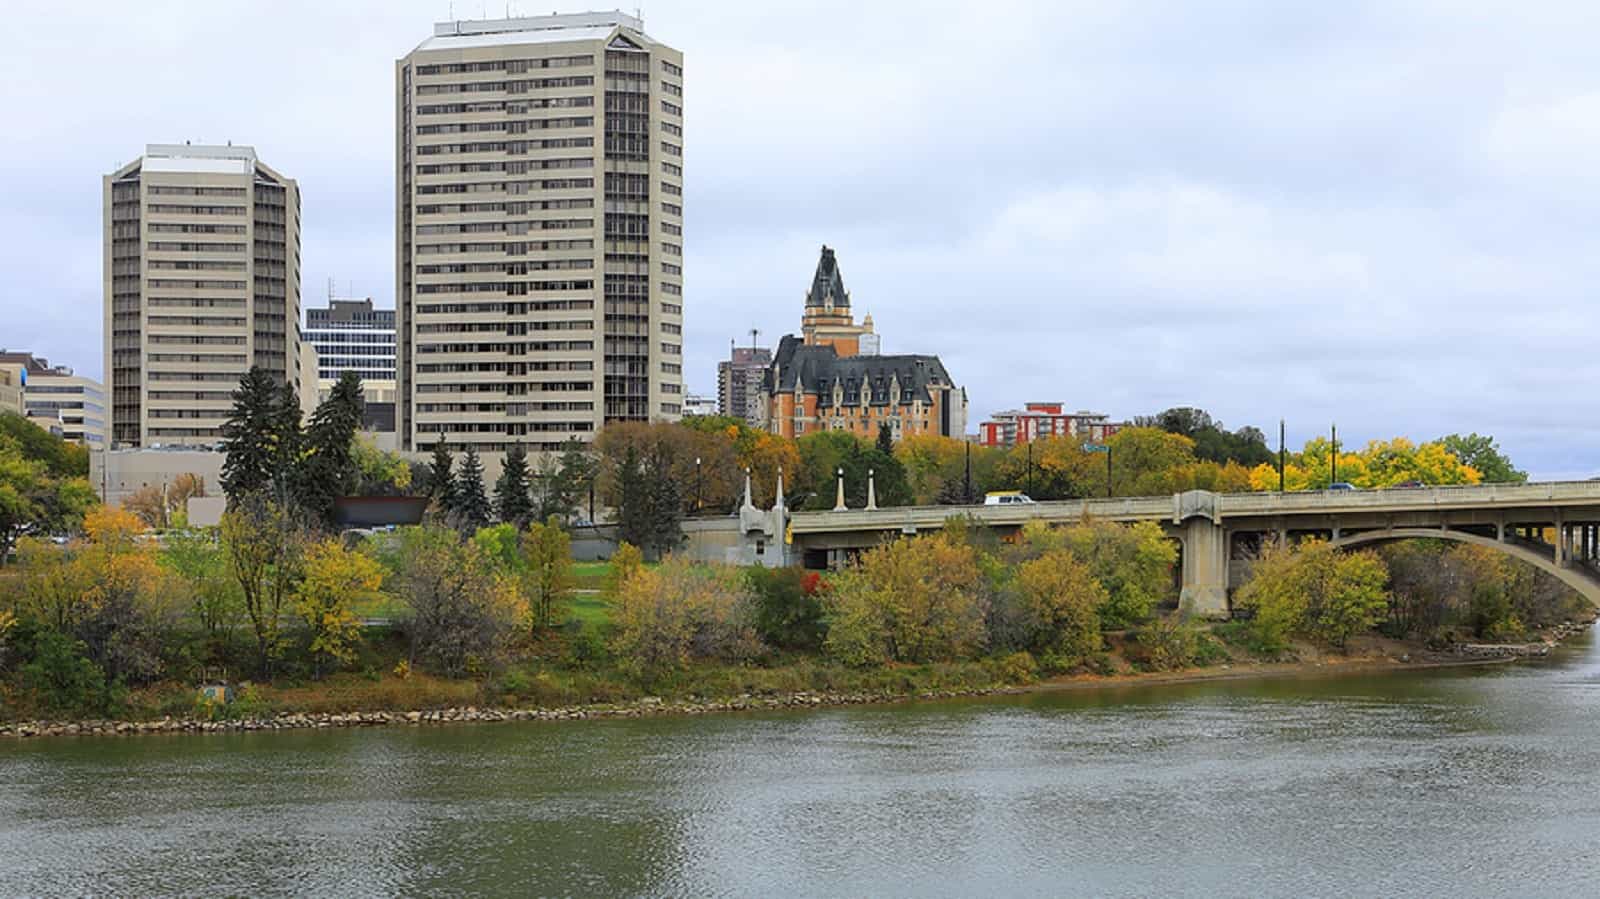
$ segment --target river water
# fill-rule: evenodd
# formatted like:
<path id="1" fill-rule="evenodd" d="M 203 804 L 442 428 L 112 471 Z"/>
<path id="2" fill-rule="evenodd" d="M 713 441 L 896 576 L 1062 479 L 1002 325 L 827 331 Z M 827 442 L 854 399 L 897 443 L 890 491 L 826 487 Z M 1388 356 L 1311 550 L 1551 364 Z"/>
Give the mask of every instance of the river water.
<path id="1" fill-rule="evenodd" d="M 1215 896 L 1600 895 L 1600 650 L 1583 640 L 1543 664 L 1394 675 L 1158 686 L 962 701 L 669 719 L 117 738 L 66 738 L 0 743 L 0 894 L 631 895 Z"/>

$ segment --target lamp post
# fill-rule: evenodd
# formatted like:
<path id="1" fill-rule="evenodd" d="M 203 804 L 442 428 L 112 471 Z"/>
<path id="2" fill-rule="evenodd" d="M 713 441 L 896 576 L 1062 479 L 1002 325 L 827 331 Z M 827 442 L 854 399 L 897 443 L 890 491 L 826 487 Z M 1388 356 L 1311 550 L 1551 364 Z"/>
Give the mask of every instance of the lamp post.
<path id="1" fill-rule="evenodd" d="M 841 465 L 836 471 L 837 483 L 836 504 L 833 511 L 846 511 L 843 476 L 844 473 Z"/>
<path id="2" fill-rule="evenodd" d="M 1332 445 L 1330 457 L 1330 485 L 1338 481 L 1337 475 L 1338 453 L 1337 428 L 1335 423 L 1331 427 L 1331 443 Z"/>
<path id="3" fill-rule="evenodd" d="M 1286 460 L 1285 437 L 1285 420 L 1280 418 L 1280 443 L 1278 455 L 1279 491 L 1281 493 L 1285 492 L 1285 466 Z"/>
<path id="4" fill-rule="evenodd" d="M 1026 493 L 1031 497 L 1033 492 L 1032 479 L 1032 469 L 1033 465 L 1032 458 L 1032 442 L 1031 440 L 1026 443 L 1027 456 L 1026 477 Z"/>
<path id="5" fill-rule="evenodd" d="M 694 460 L 696 468 L 695 493 L 695 499 L 694 510 L 697 515 L 701 508 L 701 488 L 702 480 L 701 478 L 702 470 L 701 466 L 702 460 L 700 456 L 696 456 Z"/>
<path id="6" fill-rule="evenodd" d="M 965 468 L 963 490 L 963 501 L 967 504 L 971 504 L 975 502 L 975 498 L 972 484 L 971 469 L 971 442 L 965 442 Z"/>
<path id="7" fill-rule="evenodd" d="M 1091 443 L 1083 445 L 1083 452 L 1103 452 L 1106 456 L 1106 498 L 1112 498 L 1112 449 L 1109 443 L 1096 444 Z"/>

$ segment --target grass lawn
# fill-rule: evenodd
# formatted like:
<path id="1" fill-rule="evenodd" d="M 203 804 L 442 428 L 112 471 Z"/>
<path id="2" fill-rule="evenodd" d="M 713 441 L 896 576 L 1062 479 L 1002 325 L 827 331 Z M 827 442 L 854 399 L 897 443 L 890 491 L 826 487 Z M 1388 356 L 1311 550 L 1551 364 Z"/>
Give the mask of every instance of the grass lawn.
<path id="1" fill-rule="evenodd" d="M 570 603 L 570 619 L 590 627 L 604 627 L 610 623 L 610 608 L 608 602 L 597 593 L 580 593 L 575 595 Z"/>

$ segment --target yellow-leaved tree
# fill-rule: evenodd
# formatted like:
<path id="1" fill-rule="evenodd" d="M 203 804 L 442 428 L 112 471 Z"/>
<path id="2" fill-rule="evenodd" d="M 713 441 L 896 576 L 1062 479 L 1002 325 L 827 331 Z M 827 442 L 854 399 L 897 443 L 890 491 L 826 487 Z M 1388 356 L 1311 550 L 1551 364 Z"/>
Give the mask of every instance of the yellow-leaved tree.
<path id="1" fill-rule="evenodd" d="M 565 604 L 569 601 L 575 581 L 570 539 L 558 516 L 552 516 L 544 523 L 533 522 L 523 534 L 521 542 L 526 564 L 525 582 L 532 622 L 536 628 L 550 628 L 562 621 Z"/>
<path id="2" fill-rule="evenodd" d="M 295 610 L 306 626 L 310 653 L 314 661 L 316 676 L 320 678 L 326 667 L 347 664 L 355 658 L 361 632 L 361 623 L 354 611 L 355 602 L 364 595 L 378 590 L 383 580 L 383 571 L 378 562 L 366 554 L 346 548 L 340 540 L 328 539 L 313 544 L 305 555 L 303 575 L 296 594 Z"/>
<path id="3" fill-rule="evenodd" d="M 836 580 L 824 603 L 830 624 L 825 645 L 829 652 L 850 664 L 867 665 L 891 661 L 925 662 L 965 659 L 980 651 L 985 641 L 985 619 L 989 604 L 974 547 L 940 535 L 898 540 L 864 552 L 855 568 Z"/>
<path id="4" fill-rule="evenodd" d="M 1068 551 L 1056 549 L 1021 565 L 1016 572 L 1015 586 L 1020 600 L 1022 634 L 1025 647 L 1044 661 L 1047 669 L 1064 670 L 1083 660 L 1101 647 L 1099 608 L 1109 599 L 1104 588 L 1085 565 Z"/>
<path id="5" fill-rule="evenodd" d="M 1284 649 L 1290 636 L 1306 636 L 1342 649 L 1349 637 L 1372 628 L 1384 619 L 1389 601 L 1387 589 L 1388 573 L 1381 559 L 1372 551 L 1349 552 L 1340 550 L 1323 541 L 1312 540 L 1294 547 L 1268 546 L 1252 567 L 1251 578 L 1237 593 L 1236 603 L 1255 612 L 1250 625 L 1259 647 L 1273 651 Z"/>

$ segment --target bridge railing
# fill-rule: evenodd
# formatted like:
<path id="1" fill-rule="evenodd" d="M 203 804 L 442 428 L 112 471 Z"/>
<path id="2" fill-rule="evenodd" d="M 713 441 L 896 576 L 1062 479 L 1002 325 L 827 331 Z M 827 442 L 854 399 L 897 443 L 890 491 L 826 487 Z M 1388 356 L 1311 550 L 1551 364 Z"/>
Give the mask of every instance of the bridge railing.
<path id="1" fill-rule="evenodd" d="M 1459 507 L 1578 502 L 1600 502 L 1600 481 L 1564 481 L 1523 484 L 1447 485 L 1412 488 L 1389 488 L 1354 490 L 1222 494 L 1219 498 L 1220 510 L 1224 516 L 1304 511 L 1331 512 L 1377 508 L 1404 508 Z"/>

